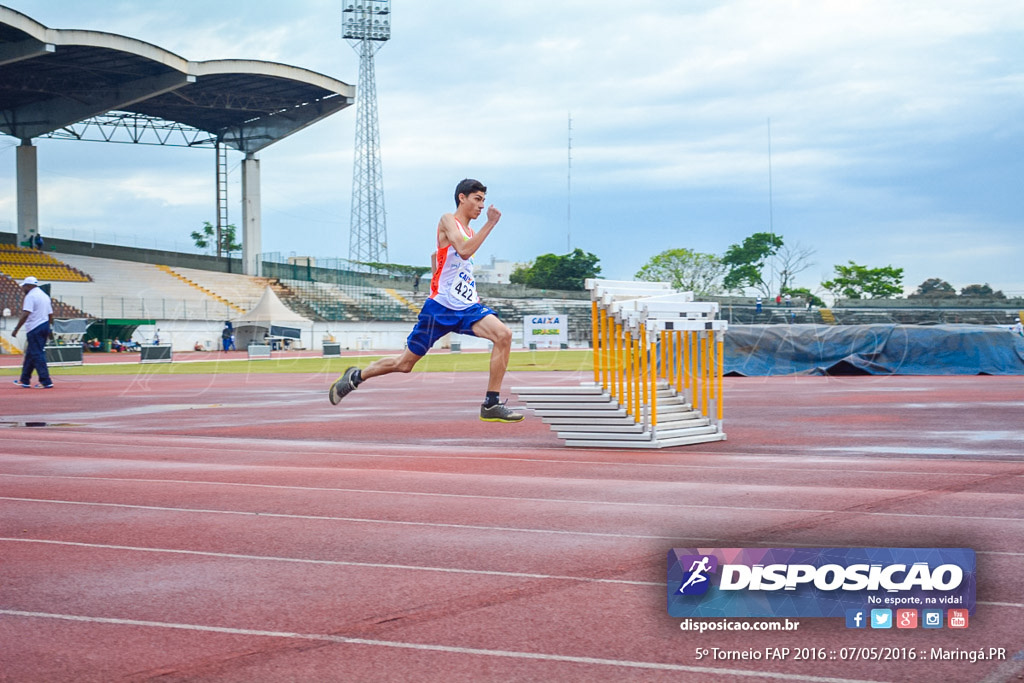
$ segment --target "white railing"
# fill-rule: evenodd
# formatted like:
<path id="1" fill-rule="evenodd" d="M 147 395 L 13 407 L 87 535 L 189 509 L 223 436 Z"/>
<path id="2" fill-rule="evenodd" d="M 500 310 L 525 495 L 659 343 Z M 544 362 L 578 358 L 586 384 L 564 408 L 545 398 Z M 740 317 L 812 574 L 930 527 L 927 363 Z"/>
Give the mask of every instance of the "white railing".
<path id="1" fill-rule="evenodd" d="M 91 317 L 98 318 L 152 319 L 171 320 L 227 320 L 237 316 L 238 312 L 223 303 L 211 300 L 196 300 L 103 296 L 58 296 L 59 301 L 76 308 Z"/>

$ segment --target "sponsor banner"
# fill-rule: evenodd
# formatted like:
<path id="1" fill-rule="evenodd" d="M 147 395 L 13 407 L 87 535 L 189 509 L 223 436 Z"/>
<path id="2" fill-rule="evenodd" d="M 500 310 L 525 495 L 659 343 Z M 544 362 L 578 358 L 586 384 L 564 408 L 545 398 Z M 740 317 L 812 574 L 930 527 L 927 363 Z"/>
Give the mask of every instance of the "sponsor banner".
<path id="1" fill-rule="evenodd" d="M 679 548 L 669 551 L 667 587 L 669 615 L 676 617 L 847 617 L 855 611 L 914 609 L 957 610 L 974 614 L 976 587 L 975 552 L 962 548 Z"/>
<path id="2" fill-rule="evenodd" d="M 524 338 L 523 336 L 524 347 L 532 343 L 539 348 L 546 347 L 557 347 L 568 342 L 567 317 L 563 315 L 546 316 L 538 315 L 532 316 L 528 315 L 523 317 Z"/>

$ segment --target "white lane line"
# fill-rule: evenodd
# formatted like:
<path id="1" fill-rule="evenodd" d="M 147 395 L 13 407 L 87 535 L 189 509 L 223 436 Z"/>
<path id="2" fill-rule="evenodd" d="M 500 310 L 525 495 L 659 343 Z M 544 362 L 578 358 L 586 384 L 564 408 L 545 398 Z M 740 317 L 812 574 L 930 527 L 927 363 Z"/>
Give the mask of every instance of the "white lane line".
<path id="1" fill-rule="evenodd" d="M 435 572 L 444 573 L 467 574 L 546 580 L 561 580 L 588 583 L 599 583 L 664 587 L 666 582 L 634 581 L 630 580 L 527 573 L 492 570 L 481 570 L 394 564 L 279 557 L 178 549 L 140 547 L 38 539 L 0 537 L 0 542 L 6 542 L 53 545 L 111 550 L 189 555 L 252 561 L 266 561 L 331 566 L 343 566 Z M 988 601 L 977 601 L 981 605 L 1024 608 L 1024 604 Z"/>
<path id="2" fill-rule="evenodd" d="M 362 447 L 373 449 L 371 453 L 338 452 L 338 444 L 332 442 L 277 440 L 269 445 L 266 440 L 232 439 L 230 444 L 224 444 L 224 437 L 203 437 L 183 435 L 163 435 L 167 438 L 187 439 L 189 452 L 209 451 L 219 453 L 247 454 L 252 452 L 245 444 L 260 447 L 260 453 L 275 455 L 283 448 L 288 448 L 290 453 L 321 456 L 390 459 L 408 459 L 413 452 L 417 460 L 448 461 L 481 461 L 485 462 L 607 466 L 647 468 L 729 470 L 760 470 L 796 472 L 810 471 L 820 473 L 820 467 L 779 467 L 773 466 L 755 467 L 739 465 L 700 465 L 658 462 L 639 462 L 597 461 L 510 457 L 487 455 L 474 456 L 436 455 L 424 453 L 424 444 L 381 444 L 370 442 L 347 442 L 346 447 Z M 824 455 L 782 455 L 775 453 L 720 453 L 687 451 L 688 458 L 706 457 L 719 459 L 760 459 L 772 462 L 791 462 L 795 460 L 812 460 L 816 463 L 847 464 L 861 460 L 869 464 L 879 459 L 871 457 L 860 458 Z M 1022 461 L 1018 459 L 979 458 L 957 458 L 956 463 L 970 463 L 1020 465 Z M 841 470 L 850 473 L 877 474 L 924 475 L 933 473 L 914 471 L 877 469 L 873 470 Z M 108 450 L 117 447 L 137 453 L 140 448 L 136 445 L 95 442 Z M 5 443 L 24 443 L 39 448 L 39 439 L 5 438 Z M 530 450 L 563 451 L 564 447 L 530 446 Z M 941 476 L 974 476 L 968 472 L 936 472 Z M 922 461 L 939 462 L 927 458 L 909 457 L 901 460 L 917 463 Z M 51 458 L 22 453 L 21 457 Z M 196 443 L 215 440 L 219 441 L 208 445 Z M 155 446 L 173 450 L 176 446 Z M 395 454 L 380 453 L 383 450 L 395 451 Z M 425 446 L 441 448 L 441 444 Z M 1024 476 L 1018 473 L 1007 476 Z"/>
<path id="3" fill-rule="evenodd" d="M 989 550 L 977 550 L 975 554 L 997 555 L 1015 557 L 1020 557 L 1024 556 L 1024 552 L 999 551 Z"/>
<path id="4" fill-rule="evenodd" d="M 646 502 L 548 498 L 485 495 L 481 494 L 465 494 L 325 487 L 318 487 L 193 480 L 145 479 L 81 476 L 0 474 L 0 476 L 32 478 L 110 481 L 132 483 L 147 483 L 236 487 L 314 492 L 351 493 L 361 494 L 487 500 L 513 502 L 599 506 L 686 509 L 713 509 L 744 510 L 795 513 L 832 513 L 837 511 L 808 509 L 770 508 Z M 915 515 L 908 513 L 890 513 L 880 512 L 864 513 L 841 511 L 850 514 L 929 516 L 934 515 Z M 1024 518 L 979 518 L 984 519 L 1024 521 Z M 951 519 L 972 519 L 968 517 L 950 516 Z"/>
<path id="5" fill-rule="evenodd" d="M 435 644 L 356 638 L 327 634 L 309 634 L 281 631 L 270 631 L 176 623 L 23 611 L 19 610 L 0 609 L 0 615 L 16 617 L 54 619 L 79 622 L 183 630 L 246 636 L 320 641 L 344 644 L 416 650 L 454 654 L 569 663 L 626 668 L 685 672 L 713 676 L 764 678 L 787 681 L 805 681 L 809 683 L 874 683 L 866 680 L 735 669 L 694 666 L 666 663 L 622 660 L 516 651 L 451 646 Z"/>
<path id="6" fill-rule="evenodd" d="M 113 503 L 58 500 L 0 496 L 0 500 L 76 505 L 106 506 L 139 509 L 249 515 L 286 517 L 304 519 L 325 519 L 343 521 L 419 525 L 482 529 L 504 529 L 504 527 L 495 527 L 388 520 L 323 516 L 312 516 L 265 512 L 258 512 L 181 508 L 135 505 Z M 872 516 L 887 517 L 1004 522 L 1024 522 L 1024 518 L 994 517 L 959 515 L 943 515 L 924 513 L 903 513 L 877 512 L 854 510 L 804 509 L 715 505 L 679 504 L 675 507 L 699 510 L 719 510 L 745 512 L 758 512 L 808 514 L 835 514 L 855 516 Z M 595 535 L 640 538 L 671 538 L 659 536 L 645 536 L 599 533 L 594 532 Z M 586 532 L 552 531 L 543 530 L 547 533 L 592 533 Z M 530 500 L 514 498 L 510 500 Z M 879 503 L 888 502 L 883 499 Z"/>
<path id="7" fill-rule="evenodd" d="M 0 476 L 32 478 L 107 481 L 131 483 L 145 483 L 239 487 L 310 492 L 356 493 L 362 494 L 487 500 L 538 503 L 573 504 L 592 506 L 602 505 L 613 506 L 697 509 L 707 507 L 719 508 L 723 506 L 708 506 L 693 504 L 575 499 L 527 497 L 407 491 L 284 485 L 192 480 L 154 479 L 142 479 L 84 476 L 0 474 Z M 824 512 L 821 510 L 814 510 L 775 508 L 736 508 L 729 505 L 728 509 L 762 509 L 783 512 Z M 916 491 L 910 488 L 902 491 Z M 665 482 L 672 485 L 677 482 Z"/>
<path id="8" fill-rule="evenodd" d="M 556 530 L 457 524 L 447 523 L 355 518 L 262 512 L 253 512 L 226 510 L 182 508 L 121 504 L 6 497 L 0 497 L 0 500 L 20 502 L 86 506 L 202 514 L 216 514 L 271 518 L 362 523 L 399 525 L 404 526 L 446 528 L 489 531 L 614 538 L 665 540 L 676 541 L 678 537 L 601 532 Z M 710 539 L 687 539 L 701 541 Z"/>
<path id="9" fill-rule="evenodd" d="M 1009 603 L 1005 602 L 983 601 L 979 601 L 975 604 L 993 606 L 1007 607 L 1020 608 L 1024 608 L 1024 603 Z"/>
<path id="10" fill-rule="evenodd" d="M 601 583 L 665 587 L 666 582 L 635 581 L 620 579 L 607 579 L 587 577 L 516 572 L 393 564 L 296 558 L 175 549 L 127 546 L 38 539 L 0 537 L 0 542 L 8 542 L 65 546 L 98 549 L 154 553 L 177 554 L 252 561 L 266 561 L 329 566 L 338 566 L 406 570 L 461 574 L 469 574 L 515 578 L 547 580 L 551 579 L 589 583 Z"/>

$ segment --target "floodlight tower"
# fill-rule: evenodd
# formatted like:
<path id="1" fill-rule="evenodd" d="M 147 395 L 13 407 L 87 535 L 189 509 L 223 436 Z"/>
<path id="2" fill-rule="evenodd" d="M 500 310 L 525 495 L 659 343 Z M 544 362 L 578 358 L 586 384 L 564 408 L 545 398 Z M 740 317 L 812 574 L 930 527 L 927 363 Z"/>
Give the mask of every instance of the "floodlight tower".
<path id="1" fill-rule="evenodd" d="M 384 204 L 375 80 L 374 55 L 390 37 L 390 0 L 344 0 L 342 36 L 360 56 L 356 109 L 356 123 L 350 229 L 349 260 L 367 262 L 387 262 L 386 214 Z"/>

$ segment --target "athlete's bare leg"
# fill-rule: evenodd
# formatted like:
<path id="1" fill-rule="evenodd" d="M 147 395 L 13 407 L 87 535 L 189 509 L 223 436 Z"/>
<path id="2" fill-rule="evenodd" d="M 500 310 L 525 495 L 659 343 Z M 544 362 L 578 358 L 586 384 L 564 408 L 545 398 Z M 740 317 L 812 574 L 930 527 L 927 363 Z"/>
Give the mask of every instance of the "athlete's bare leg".
<path id="1" fill-rule="evenodd" d="M 512 337 L 511 330 L 492 313 L 471 326 L 473 334 L 478 337 L 490 340 L 493 344 L 490 361 L 489 370 L 488 391 L 499 392 L 509 361 Z"/>
<path id="2" fill-rule="evenodd" d="M 364 380 L 377 376 L 398 372 L 407 373 L 411 371 L 417 362 L 424 357 L 415 354 L 407 348 L 400 354 L 395 356 L 385 357 L 374 361 L 360 372 L 361 379 Z"/>

